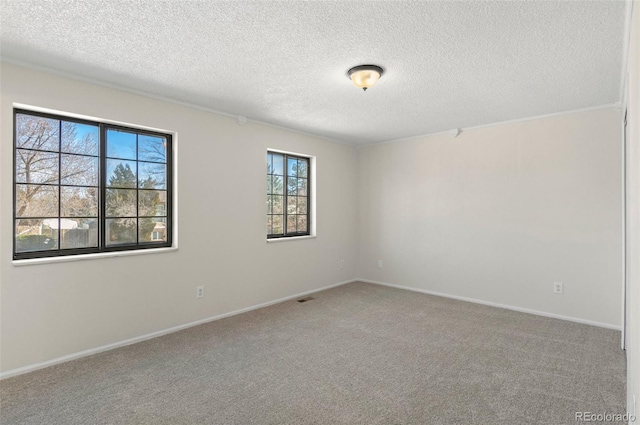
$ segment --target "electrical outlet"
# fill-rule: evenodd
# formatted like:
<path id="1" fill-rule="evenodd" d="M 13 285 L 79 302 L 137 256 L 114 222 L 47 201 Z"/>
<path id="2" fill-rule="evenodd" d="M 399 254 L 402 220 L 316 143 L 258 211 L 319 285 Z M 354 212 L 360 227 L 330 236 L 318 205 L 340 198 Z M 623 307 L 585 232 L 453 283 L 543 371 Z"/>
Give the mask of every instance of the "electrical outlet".
<path id="1" fill-rule="evenodd" d="M 384 267 L 383 260 L 379 259 L 377 265 L 378 263 L 378 268 L 382 268 Z"/>
<path id="2" fill-rule="evenodd" d="M 553 287 L 553 292 L 556 294 L 563 294 L 563 283 L 561 282 L 554 282 Z"/>
<path id="3" fill-rule="evenodd" d="M 344 268 L 345 266 L 345 261 L 343 258 L 340 262 L 340 268 Z"/>
<path id="4" fill-rule="evenodd" d="M 196 287 L 196 298 L 202 298 L 204 297 L 204 293 L 205 289 L 204 286 L 200 286 Z"/>

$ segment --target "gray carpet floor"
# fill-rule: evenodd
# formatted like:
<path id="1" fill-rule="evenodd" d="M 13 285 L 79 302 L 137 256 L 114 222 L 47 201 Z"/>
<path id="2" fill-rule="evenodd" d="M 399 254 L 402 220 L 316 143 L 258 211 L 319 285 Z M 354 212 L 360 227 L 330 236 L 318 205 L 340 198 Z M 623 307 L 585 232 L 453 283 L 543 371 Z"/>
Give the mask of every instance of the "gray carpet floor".
<path id="1" fill-rule="evenodd" d="M 0 421 L 3 425 L 16 424 L 226 424 L 496 424 L 575 424 L 574 412 L 625 413 L 625 361 L 617 331 L 363 283 L 353 283 L 314 294 L 314 300 L 302 303 L 290 301 L 9 379 L 0 382 Z"/>

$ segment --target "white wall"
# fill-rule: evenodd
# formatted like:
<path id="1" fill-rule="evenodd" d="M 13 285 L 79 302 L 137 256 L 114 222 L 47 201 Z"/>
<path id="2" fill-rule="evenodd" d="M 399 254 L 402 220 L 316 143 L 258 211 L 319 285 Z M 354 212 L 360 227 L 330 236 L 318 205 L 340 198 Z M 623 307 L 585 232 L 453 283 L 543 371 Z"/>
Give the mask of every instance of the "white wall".
<path id="1" fill-rule="evenodd" d="M 232 118 L 14 66 L 3 63 L 1 70 L 1 138 L 0 153 L 1 205 L 0 248 L 1 312 L 0 371 L 6 371 L 78 352 L 352 279 L 355 275 L 356 173 L 357 160 L 355 148 L 313 137 L 253 123 L 240 126 Z M 178 132 L 179 249 L 175 252 L 17 267 L 12 264 L 12 106 L 14 102 Z M 265 243 L 266 148 L 309 154 L 317 157 L 317 238 L 279 243 Z M 196 301 L 195 286 L 206 285 L 206 298 Z M 339 268 L 340 259 L 346 259 L 346 268 Z"/>
<path id="2" fill-rule="evenodd" d="M 444 135 L 357 149 L 301 134 L 253 123 L 240 126 L 232 118 L 5 64 L 1 65 L 0 146 L 0 371 L 4 372 L 85 350 L 359 277 L 596 322 L 620 327 L 621 271 L 620 111 L 612 108 L 466 131 L 454 139 Z M 12 165 L 12 106 L 14 102 L 174 131 L 178 134 L 179 251 L 169 253 L 17 267 L 11 263 Z M 266 244 L 264 233 L 264 172 L 267 147 L 317 156 L 317 239 Z M 554 280 L 565 283 L 565 295 L 551 293 Z M 195 285 L 206 284 L 206 298 L 195 300 Z M 346 259 L 346 268 L 339 269 L 339 259 Z M 384 260 L 384 269 L 377 269 L 377 259 Z"/>
<path id="3" fill-rule="evenodd" d="M 621 326 L 621 112 L 614 107 L 464 131 L 456 139 L 444 134 L 396 143 L 382 144 L 360 149 L 359 200 L 358 277 L 365 279 L 521 308 L 617 327 Z M 564 282 L 564 295 L 552 294 L 553 281 Z M 377 259 L 383 259 L 384 269 L 377 268 Z"/>
<path id="4" fill-rule="evenodd" d="M 627 119 L 628 123 L 627 134 L 627 201 L 626 205 L 627 219 L 626 237 L 627 249 L 627 285 L 628 291 L 626 295 L 627 305 L 627 326 L 626 330 L 627 352 L 627 410 L 633 414 L 634 410 L 633 396 L 636 400 L 635 407 L 636 423 L 640 423 L 640 3 L 634 1 L 628 64 L 628 112 Z"/>

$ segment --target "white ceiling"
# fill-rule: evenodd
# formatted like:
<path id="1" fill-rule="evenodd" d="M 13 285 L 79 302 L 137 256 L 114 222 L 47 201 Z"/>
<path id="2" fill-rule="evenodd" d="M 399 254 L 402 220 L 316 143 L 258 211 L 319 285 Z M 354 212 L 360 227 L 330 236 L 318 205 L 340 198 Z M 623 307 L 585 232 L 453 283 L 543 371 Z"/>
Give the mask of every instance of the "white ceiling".
<path id="1" fill-rule="evenodd" d="M 365 1 L 104 1 L 0 0 L 2 60 L 36 66 L 261 121 L 356 144 L 372 143 L 620 102 L 625 12 L 625 1 L 509 1 L 505 2 Z M 369 63 L 380 65 L 386 70 L 378 85 L 365 92 L 354 87 L 345 74 L 352 66 Z"/>

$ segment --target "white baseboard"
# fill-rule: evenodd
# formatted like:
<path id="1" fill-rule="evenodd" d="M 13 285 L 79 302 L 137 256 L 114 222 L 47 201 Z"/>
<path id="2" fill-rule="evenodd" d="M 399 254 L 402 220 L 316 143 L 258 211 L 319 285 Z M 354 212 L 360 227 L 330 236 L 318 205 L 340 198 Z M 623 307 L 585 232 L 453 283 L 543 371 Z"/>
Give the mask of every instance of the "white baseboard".
<path id="1" fill-rule="evenodd" d="M 374 284 L 421 293 L 464 301 L 526 313 L 611 329 L 620 331 L 621 327 L 609 324 L 534 310 L 465 297 L 405 286 L 361 278 L 357 278 L 281 298 L 260 304 L 199 320 L 109 344 L 59 357 L 54 359 L 25 366 L 0 373 L 0 380 L 12 377 L 102 352 L 133 344 L 203 324 L 265 307 L 354 282 L 362 282 Z"/>
<path id="2" fill-rule="evenodd" d="M 578 318 L 524 308 L 481 300 L 422 289 L 366 279 L 360 278 L 355 280 L 357 281 L 385 286 L 400 289 L 416 292 L 463 301 L 490 306 L 500 308 L 526 313 L 540 316 L 558 319 L 610 329 L 621 331 L 621 327 L 605 323 L 597 322 Z"/>
<path id="3" fill-rule="evenodd" d="M 86 350 L 70 354 L 50 360 L 29 365 L 0 373 L 0 380 L 12 377 L 84 357 L 133 344 L 203 324 L 247 312 L 311 294 L 336 287 L 357 281 L 353 279 L 307 291 L 245 308 L 191 322 L 128 339 Z"/>

